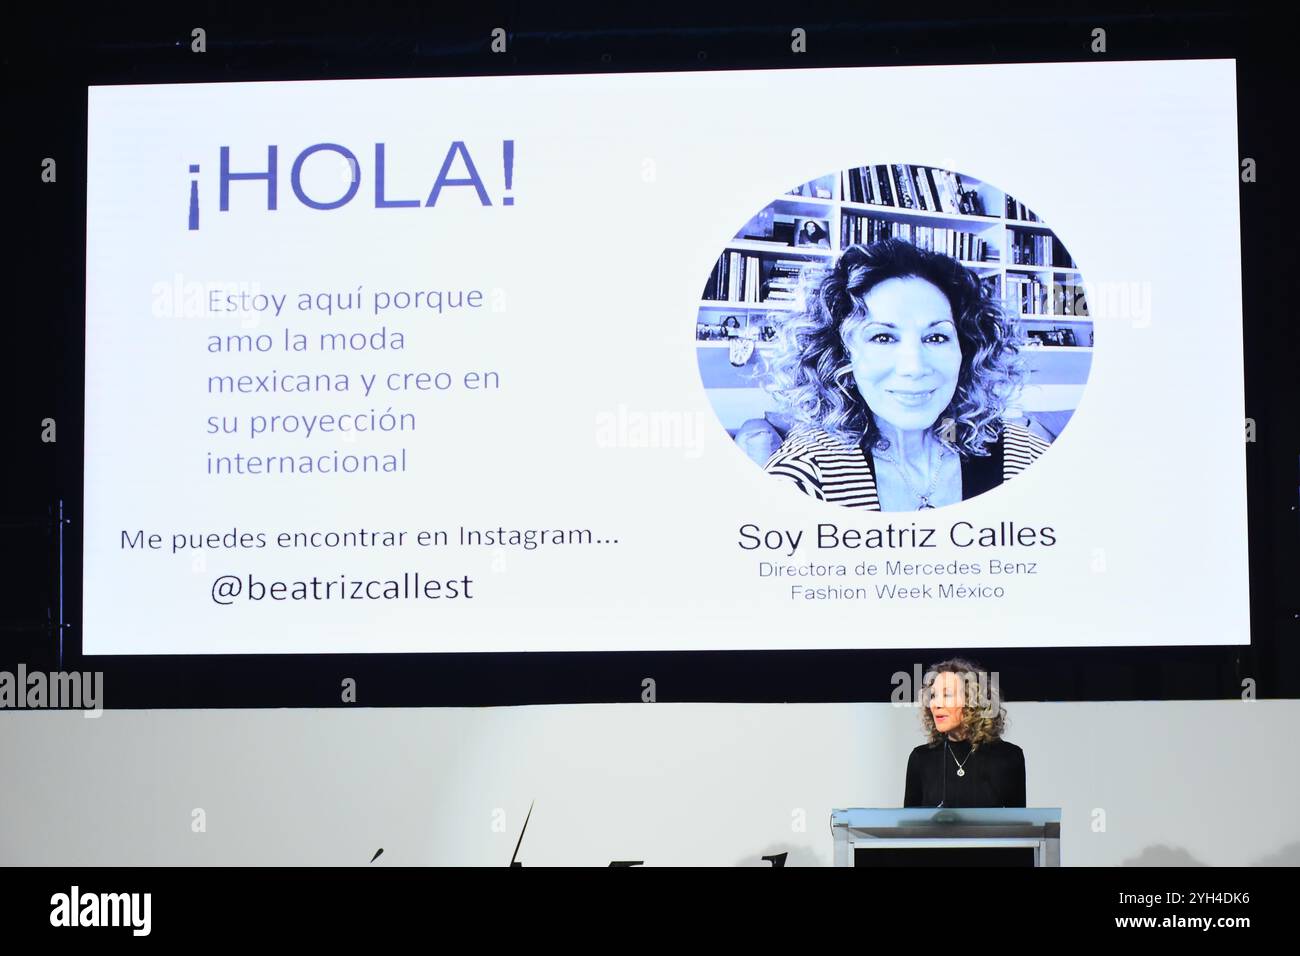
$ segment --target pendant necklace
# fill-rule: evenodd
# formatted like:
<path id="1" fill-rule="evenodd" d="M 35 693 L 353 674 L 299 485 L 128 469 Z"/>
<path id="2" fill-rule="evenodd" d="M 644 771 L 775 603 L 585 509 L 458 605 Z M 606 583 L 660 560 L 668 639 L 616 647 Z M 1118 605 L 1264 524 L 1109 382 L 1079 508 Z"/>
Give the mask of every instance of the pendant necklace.
<path id="1" fill-rule="evenodd" d="M 965 761 L 958 761 L 955 754 L 949 747 L 949 752 L 952 753 L 953 758 L 958 767 L 957 776 L 961 777 L 965 775 L 964 766 L 964 762 L 968 762 L 974 751 L 973 750 L 968 755 Z"/>
<path id="2" fill-rule="evenodd" d="M 920 500 L 916 510 L 935 509 L 930 500 L 935 491 L 942 468 L 943 459 L 948 455 L 948 449 L 940 444 L 939 458 L 938 463 L 933 467 L 931 481 L 924 492 L 920 492 L 912 482 L 906 470 L 898 460 L 881 452 L 876 452 L 877 456 L 895 465 L 897 469 L 910 491 Z"/>

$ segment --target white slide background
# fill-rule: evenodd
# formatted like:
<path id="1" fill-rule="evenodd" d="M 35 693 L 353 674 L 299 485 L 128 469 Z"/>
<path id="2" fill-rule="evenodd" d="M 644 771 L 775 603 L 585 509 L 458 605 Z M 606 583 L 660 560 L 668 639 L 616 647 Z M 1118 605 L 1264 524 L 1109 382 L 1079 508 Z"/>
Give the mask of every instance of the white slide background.
<path id="1" fill-rule="evenodd" d="M 1219 60 L 759 72 L 102 87 L 89 91 L 84 650 L 92 654 L 715 649 L 1248 643 L 1235 64 Z M 795 602 L 786 582 L 758 577 L 760 555 L 737 546 L 741 525 L 805 533 L 793 563 L 972 560 L 971 550 L 818 551 L 807 544 L 821 522 L 862 530 L 910 522 L 909 516 L 858 513 L 804 499 L 758 471 L 717 425 L 698 377 L 693 336 L 701 290 L 720 248 L 753 213 L 790 186 L 847 167 L 895 160 L 965 171 L 1013 192 L 1048 221 L 1098 288 L 1138 291 L 1149 310 L 1093 299 L 1098 344 L 1082 405 L 1056 445 L 1017 481 L 923 519 L 943 539 L 953 522 L 1054 528 L 1055 548 L 987 548 L 975 558 L 1037 562 L 1037 576 L 1007 579 L 1001 600 Z M 340 529 L 455 530 L 459 528 L 585 528 L 607 543 L 526 550 L 504 547 L 289 551 L 169 548 L 172 534 Z M 169 290 L 196 285 L 277 293 L 481 289 L 488 305 L 473 312 L 258 316 L 158 306 Z M 211 396 L 209 374 L 262 374 L 280 372 L 496 371 L 499 390 Z M 223 607 L 210 598 L 214 580 L 399 579 L 406 573 L 474 581 L 473 600 L 240 600 Z M 412 412 L 415 431 L 370 435 L 208 436 L 207 416 L 363 412 Z M 207 454 L 379 453 L 406 448 L 406 472 L 375 475 L 208 475 Z M 375 330 L 404 333 L 403 351 L 210 355 L 208 335 Z M 288 171 L 302 149 L 320 142 L 344 144 L 360 158 L 358 198 L 338 210 L 310 210 L 293 198 Z M 426 197 L 452 140 L 465 142 L 494 203 L 483 208 L 471 189 L 449 187 L 434 208 L 374 208 L 374 143 L 385 143 L 388 197 Z M 233 182 L 231 211 L 217 211 L 217 156 L 228 145 L 235 170 L 264 168 L 267 144 L 279 145 L 278 209 L 267 211 L 264 183 Z M 651 447 L 608 423 L 674 415 L 694 426 L 675 447 Z M 351 171 L 326 152 L 305 162 L 303 182 L 319 199 L 337 196 Z M 503 205 L 501 142 L 515 142 L 514 205 Z M 191 163 L 200 164 L 201 229 L 186 229 Z M 123 532 L 161 535 L 160 550 L 123 548 Z"/>

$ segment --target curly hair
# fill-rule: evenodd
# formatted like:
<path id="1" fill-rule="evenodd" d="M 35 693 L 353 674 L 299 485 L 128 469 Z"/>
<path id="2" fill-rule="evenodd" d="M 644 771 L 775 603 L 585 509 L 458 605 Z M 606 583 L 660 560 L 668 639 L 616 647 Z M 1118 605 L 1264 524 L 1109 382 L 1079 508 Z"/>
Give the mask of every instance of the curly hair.
<path id="1" fill-rule="evenodd" d="M 962 677 L 964 696 L 961 725 L 966 739 L 970 741 L 973 749 L 1001 738 L 1005 727 L 1006 711 L 1001 705 L 996 679 L 992 679 L 992 694 L 988 673 L 977 664 L 965 658 L 951 658 L 932 665 L 927 673 L 923 691 L 922 724 L 931 746 L 942 742 L 944 735 L 936 729 L 929 705 L 930 690 L 934 679 L 940 673 L 956 673 Z"/>
<path id="2" fill-rule="evenodd" d="M 1025 374 L 1017 319 L 1006 311 L 975 273 L 947 255 L 925 251 L 897 238 L 849 246 L 829 268 L 809 268 L 802 273 L 802 309 L 788 314 L 779 324 L 776 345 L 768 357 L 766 389 L 791 418 L 793 430 L 821 429 L 849 445 L 864 441 L 869 448 L 888 449 L 889 443 L 880 432 L 871 409 L 846 381 L 852 370 L 844 339 L 845 327 L 868 318 L 864 297 L 878 284 L 892 278 L 916 277 L 928 281 L 944 293 L 952 307 L 962 358 L 953 399 L 931 427 L 933 434 L 963 455 L 984 456 L 999 437 L 1001 416 L 1024 382 Z"/>

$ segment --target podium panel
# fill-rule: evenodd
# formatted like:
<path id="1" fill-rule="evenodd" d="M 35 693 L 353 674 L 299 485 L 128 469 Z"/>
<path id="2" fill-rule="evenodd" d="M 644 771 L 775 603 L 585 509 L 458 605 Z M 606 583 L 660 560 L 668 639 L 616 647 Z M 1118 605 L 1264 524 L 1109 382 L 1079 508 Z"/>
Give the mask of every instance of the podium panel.
<path id="1" fill-rule="evenodd" d="M 1060 866 L 1060 808 L 862 808 L 833 810 L 831 816 L 835 866 Z"/>

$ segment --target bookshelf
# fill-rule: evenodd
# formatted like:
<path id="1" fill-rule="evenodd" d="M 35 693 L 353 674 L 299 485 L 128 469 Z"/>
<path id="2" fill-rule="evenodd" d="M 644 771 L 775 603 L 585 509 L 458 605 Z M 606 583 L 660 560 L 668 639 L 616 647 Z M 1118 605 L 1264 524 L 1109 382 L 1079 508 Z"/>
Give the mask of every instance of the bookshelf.
<path id="1" fill-rule="evenodd" d="M 1023 351 L 1030 371 L 1024 410 L 1073 410 L 1091 364 L 1094 328 L 1083 292 L 1081 271 L 1051 227 L 1004 190 L 969 176 L 924 166 L 880 165 L 850 169 L 813 180 L 777 197 L 727 243 L 705 285 L 697 316 L 697 342 L 701 371 L 718 406 L 717 388 L 749 389 L 752 395 L 730 394 L 723 403 L 736 416 L 767 409 L 769 398 L 753 384 L 764 352 L 772 346 L 763 337 L 782 314 L 796 308 L 789 277 L 808 263 L 833 261 L 847 245 L 892 236 L 953 256 L 991 285 L 1010 313 L 1017 315 L 1027 343 Z M 739 333 L 756 339 L 754 354 L 743 367 L 731 369 L 720 351 Z M 725 421 L 730 429 L 740 422 Z"/>

